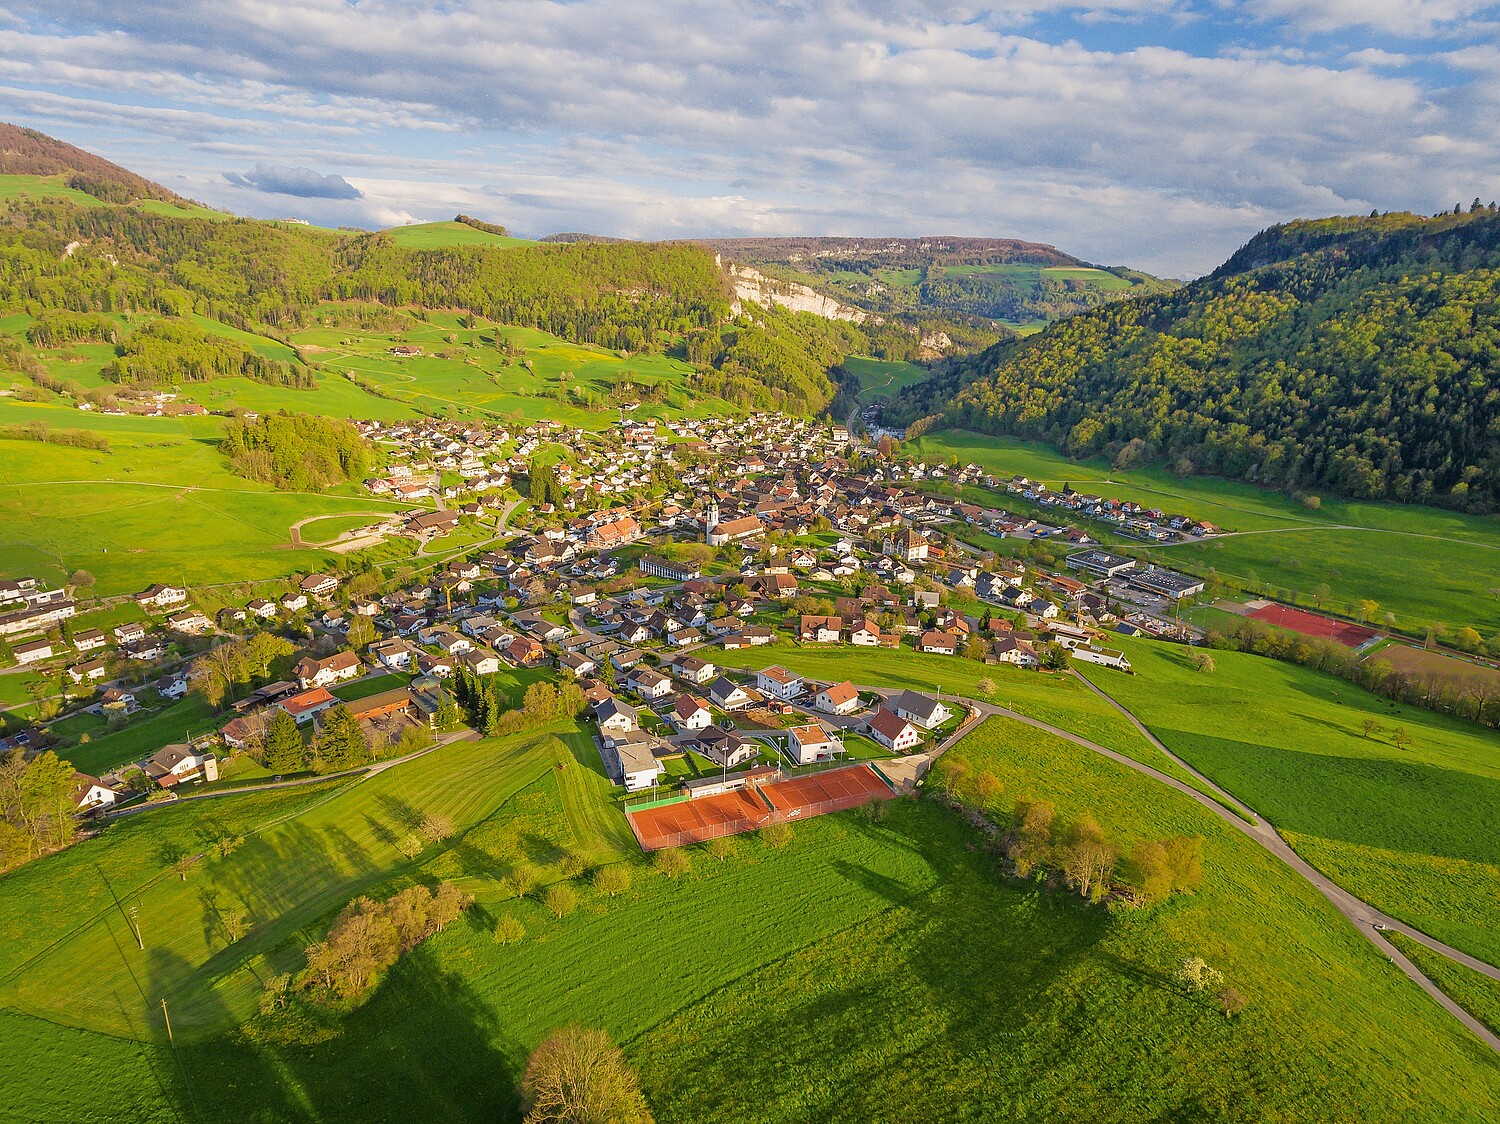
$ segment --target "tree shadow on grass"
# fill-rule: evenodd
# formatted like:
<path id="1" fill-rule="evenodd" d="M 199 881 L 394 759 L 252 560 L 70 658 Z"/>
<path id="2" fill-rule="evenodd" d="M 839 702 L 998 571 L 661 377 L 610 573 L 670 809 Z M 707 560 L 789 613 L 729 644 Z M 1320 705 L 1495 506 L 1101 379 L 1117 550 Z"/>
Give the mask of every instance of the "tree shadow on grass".
<path id="1" fill-rule="evenodd" d="M 502 1036 L 494 1016 L 462 977 L 443 970 L 428 950 L 420 947 L 401 959 L 366 1004 L 344 1016 L 318 1011 L 302 1021 L 281 1019 L 282 1033 L 273 1033 L 279 1017 L 254 1022 L 247 1030 L 182 1050 L 185 1074 L 190 1078 L 199 1113 L 184 1111 L 184 1118 L 265 1122 L 353 1120 L 383 1122 L 514 1120 L 520 1117 L 516 1086 L 526 1053 L 521 1044 Z"/>

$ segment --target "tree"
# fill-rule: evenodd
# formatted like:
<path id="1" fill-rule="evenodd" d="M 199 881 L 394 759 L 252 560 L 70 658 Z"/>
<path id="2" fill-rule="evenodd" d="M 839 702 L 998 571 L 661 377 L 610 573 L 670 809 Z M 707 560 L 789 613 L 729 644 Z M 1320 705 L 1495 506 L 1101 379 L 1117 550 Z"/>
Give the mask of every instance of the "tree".
<path id="1" fill-rule="evenodd" d="M 966 785 L 964 794 L 968 802 L 980 808 L 986 808 L 1003 792 L 1003 784 L 996 775 L 988 771 L 982 771 L 972 776 Z"/>
<path id="2" fill-rule="evenodd" d="M 356 613 L 349 622 L 346 634 L 346 638 L 349 646 L 359 651 L 372 643 L 377 636 L 373 622 L 367 617 Z"/>
<path id="3" fill-rule="evenodd" d="M 1180 964 L 1175 975 L 1177 982 L 1190 993 L 1196 993 L 1218 985 L 1222 979 L 1222 974 L 1209 965 L 1201 957 L 1191 956 L 1184 959 Z"/>
<path id="4" fill-rule="evenodd" d="M 559 920 L 566 916 L 574 910 L 578 903 L 578 894 L 571 886 L 565 883 L 557 883 L 548 888 L 543 898 L 543 906 Z"/>
<path id="5" fill-rule="evenodd" d="M 707 853 L 722 863 L 737 852 L 737 842 L 730 836 L 720 836 L 708 840 L 705 846 Z"/>
<path id="6" fill-rule="evenodd" d="M 1248 1005 L 1248 999 L 1237 990 L 1231 987 L 1224 987 L 1217 996 L 1221 1007 L 1227 1018 L 1234 1018 L 1243 1012 Z"/>
<path id="7" fill-rule="evenodd" d="M 603 1030 L 572 1025 L 553 1032 L 530 1055 L 520 1082 L 526 1124 L 651 1124 L 652 1117 L 636 1078 L 624 1055 Z"/>
<path id="8" fill-rule="evenodd" d="M 1193 666 L 1197 671 L 1205 673 L 1213 673 L 1216 668 L 1215 660 L 1211 654 L 1205 651 L 1198 650 L 1193 652 L 1190 658 Z"/>
<path id="9" fill-rule="evenodd" d="M 1142 841 L 1132 849 L 1128 864 L 1131 876 L 1131 883 L 1145 904 L 1156 904 L 1167 899 L 1172 891 L 1172 877 L 1171 866 L 1165 846 L 1160 841 Z"/>
<path id="10" fill-rule="evenodd" d="M 1117 850 L 1106 841 L 1102 829 L 1092 817 L 1083 815 L 1073 822 L 1064 834 L 1058 857 L 1065 877 L 1069 885 L 1079 890 L 1080 895 L 1092 901 L 1099 901 L 1108 889 L 1110 877 L 1117 859 Z"/>
<path id="11" fill-rule="evenodd" d="M 90 589 L 95 585 L 95 576 L 89 571 L 85 569 L 80 569 L 75 571 L 70 575 L 68 583 L 77 590 Z"/>
<path id="12" fill-rule="evenodd" d="M 270 724 L 266 736 L 265 767 L 274 774 L 284 774 L 299 771 L 306 766 L 306 749 L 302 735 L 291 715 L 283 710 L 278 709 Z"/>
<path id="13" fill-rule="evenodd" d="M 1394 745 L 1399 749 L 1405 749 L 1413 740 L 1411 736 L 1404 727 L 1397 726 L 1392 733 L 1392 740 Z"/>
<path id="14" fill-rule="evenodd" d="M 599 869 L 594 878 L 594 886 L 601 893 L 608 897 L 612 898 L 629 889 L 631 882 L 630 869 L 624 863 L 614 863 Z"/>
<path id="15" fill-rule="evenodd" d="M 340 704 L 323 712 L 321 730 L 314 743 L 313 754 L 314 770 L 320 773 L 336 772 L 354 767 L 368 760 L 368 739 L 346 704 Z"/>
<path id="16" fill-rule="evenodd" d="M 762 841 L 775 850 L 783 850 L 792 843 L 794 833 L 791 825 L 783 822 L 776 822 L 768 825 L 760 830 L 759 834 Z"/>
<path id="17" fill-rule="evenodd" d="M 290 640 L 271 632 L 260 631 L 253 634 L 245 641 L 244 658 L 257 676 L 264 677 L 269 676 L 271 664 L 277 659 L 289 656 L 296 650 Z"/>
<path id="18" fill-rule="evenodd" d="M 1383 730 L 1383 726 L 1378 720 L 1371 718 L 1365 718 L 1362 723 L 1363 735 L 1367 739 Z"/>
<path id="19" fill-rule="evenodd" d="M 1055 820 L 1055 807 L 1049 802 L 1018 799 L 1013 813 L 1011 830 L 1008 837 L 1008 854 L 1018 876 L 1027 877 L 1036 868 L 1049 860 Z"/>
<path id="20" fill-rule="evenodd" d="M 656 852 L 653 857 L 653 865 L 658 872 L 669 878 L 674 878 L 689 871 L 691 865 L 689 859 L 680 849 L 668 848 Z"/>
<path id="21" fill-rule="evenodd" d="M 262 1016 L 286 1007 L 293 979 L 289 973 L 268 976 L 265 980 L 259 1002 L 259 1009 Z"/>
<path id="22" fill-rule="evenodd" d="M 437 729 L 444 732 L 452 731 L 460 724 L 462 716 L 459 708 L 453 698 L 445 688 L 439 687 L 440 699 L 434 718 Z"/>
<path id="23" fill-rule="evenodd" d="M 1070 660 L 1067 651 L 1061 644 L 1054 642 L 1049 642 L 1043 646 L 1041 663 L 1044 668 L 1055 671 L 1068 669 Z"/>
<path id="24" fill-rule="evenodd" d="M 524 939 L 526 932 L 524 924 L 513 915 L 507 914 L 502 916 L 496 921 L 492 934 L 492 938 L 496 943 L 506 946 L 516 943 Z"/>
<path id="25" fill-rule="evenodd" d="M 429 813 L 422 818 L 419 827 L 421 834 L 431 842 L 437 842 L 454 834 L 455 828 L 453 821 L 448 816 L 438 813 Z"/>

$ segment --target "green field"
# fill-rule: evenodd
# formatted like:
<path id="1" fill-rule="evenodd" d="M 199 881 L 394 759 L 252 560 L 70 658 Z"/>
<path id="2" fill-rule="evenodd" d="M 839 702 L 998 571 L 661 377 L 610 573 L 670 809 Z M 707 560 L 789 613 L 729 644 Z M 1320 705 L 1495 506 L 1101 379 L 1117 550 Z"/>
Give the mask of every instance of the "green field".
<path id="1" fill-rule="evenodd" d="M 1329 587 L 1331 605 L 1372 598 L 1407 626 L 1442 622 L 1454 627 L 1472 624 L 1487 636 L 1500 628 L 1500 601 L 1488 595 L 1500 566 L 1500 516 L 1470 516 L 1429 507 L 1354 502 L 1325 497 L 1315 511 L 1288 496 L 1234 481 L 1205 477 L 1178 477 L 1158 468 L 1115 470 L 1102 460 L 1072 462 L 1047 445 L 960 431 L 947 431 L 922 437 L 912 447 L 925 455 L 976 463 L 1004 479 L 1018 473 L 1060 489 L 1066 482 L 1078 489 L 1182 513 L 1236 532 L 1259 532 L 1141 551 L 1162 564 L 1258 583 L 1310 597 L 1321 583 Z"/>
<path id="2" fill-rule="evenodd" d="M 1401 933 L 1392 931 L 1385 936 L 1447 995 L 1494 1032 L 1500 1035 L 1500 982 L 1431 950 Z"/>
<path id="3" fill-rule="evenodd" d="M 455 246 L 478 245 L 505 248 L 538 244 L 533 240 L 496 235 L 465 224 L 451 221 L 414 224 L 390 228 L 385 232 L 399 245 L 407 249 L 418 250 L 439 249 Z"/>
<path id="4" fill-rule="evenodd" d="M 0 175 L 0 204 L 15 201 L 29 202 L 45 198 L 57 199 L 77 205 L 92 207 L 107 206 L 104 202 L 83 192 L 67 186 L 66 177 L 60 174 L 53 176 L 21 175 Z"/>
<path id="5" fill-rule="evenodd" d="M 198 802 L 124 821 L 98 841 L 28 866 L 0 883 L 1 1049 L 35 1062 L 0 1086 L 0 1115 L 86 1120 L 127 1112 L 132 1120 L 516 1119 L 514 1083 L 527 1050 L 551 1028 L 576 1019 L 604 1027 L 627 1047 L 659 1121 L 959 1119 L 1355 1119 L 1466 1120 L 1500 1111 L 1500 1065 L 1385 962 L 1312 891 L 1248 840 L 1184 799 L 1084 750 L 1002 724 L 986 725 L 961 751 L 1003 777 L 1007 795 L 1045 795 L 1066 812 L 1088 807 L 1117 840 L 1189 831 L 1207 836 L 1205 887 L 1148 915 L 1118 917 L 1033 885 L 1004 882 L 964 822 L 928 801 L 893 804 L 877 824 L 858 811 L 804 822 L 784 852 L 747 837 L 725 864 L 695 852 L 690 875 L 669 881 L 629 857 L 635 880 L 617 900 L 583 889 L 583 907 L 559 922 L 531 901 L 516 902 L 496 879 L 517 860 L 547 871 L 567 847 L 606 861 L 634 850 L 596 775 L 548 739 L 458 744 L 360 783 Z M 345 1017 L 309 1013 L 241 1023 L 261 973 L 284 965 L 348 895 L 380 884 L 384 893 L 412 879 L 456 878 L 480 898 L 470 916 L 401 961 L 368 1004 Z M 381 838 L 414 809 L 447 808 L 468 832 L 409 865 Z M 1203 954 L 1252 1000 L 1235 1022 L 1168 982 L 1175 962 Z M 230 832 L 249 836 L 230 857 L 205 859 L 184 883 L 162 867 L 164 843 L 195 849 Z M 210 915 L 243 899 L 274 919 L 226 947 Z M 504 913 L 522 919 L 528 936 L 508 949 L 489 940 L 489 928 Z M 110 887 L 123 904 L 138 902 L 147 951 L 138 951 Z M 102 1068 L 121 1088 L 104 1109 L 84 1077 Z M 156 999 L 167 996 L 178 1050 L 168 1051 Z"/>
<path id="6" fill-rule="evenodd" d="M 863 406 L 876 400 L 891 398 L 903 388 L 928 378 L 931 373 L 928 369 L 913 363 L 880 360 L 850 356 L 843 361 L 843 368 L 856 378 L 861 386 L 856 400 Z"/>
<path id="7" fill-rule="evenodd" d="M 155 581 L 180 581 L 193 586 L 279 577 L 329 564 L 335 556 L 319 550 L 295 550 L 290 547 L 289 525 L 312 515 L 401 509 L 401 505 L 358 495 L 280 493 L 233 475 L 216 449 L 221 420 L 209 417 L 161 418 L 94 416 L 59 407 L 0 400 L 0 424 L 44 420 L 58 429 L 86 426 L 108 437 L 110 452 L 25 441 L 0 440 L 0 574 L 28 574 L 59 580 L 65 570 L 86 569 L 96 575 L 98 595 L 131 593 Z"/>
<path id="8" fill-rule="evenodd" d="M 1389 702 L 1325 673 L 1242 653 L 1214 652 L 1215 672 L 1192 671 L 1183 648 L 1120 638 L 1138 674 L 1126 677 L 1089 667 L 1086 674 L 1138 716 L 1176 754 L 1271 821 L 1298 852 L 1354 894 L 1444 942 L 1500 965 L 1500 938 L 1493 921 L 1500 913 L 1500 758 L 1494 733 L 1468 722 Z M 1407 730 L 1413 742 L 1398 749 L 1389 732 L 1399 725 Z M 1378 720 L 1385 732 L 1365 738 L 1364 720 Z"/>

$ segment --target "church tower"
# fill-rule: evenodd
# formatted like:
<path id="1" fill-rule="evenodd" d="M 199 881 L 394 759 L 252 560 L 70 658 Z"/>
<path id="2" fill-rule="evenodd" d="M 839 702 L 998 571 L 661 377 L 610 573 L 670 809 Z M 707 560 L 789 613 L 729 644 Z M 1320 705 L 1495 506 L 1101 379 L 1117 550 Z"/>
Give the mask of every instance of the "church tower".
<path id="1" fill-rule="evenodd" d="M 720 522 L 719 506 L 716 498 L 710 498 L 705 511 L 704 524 L 704 542 L 711 542 L 711 532 Z"/>

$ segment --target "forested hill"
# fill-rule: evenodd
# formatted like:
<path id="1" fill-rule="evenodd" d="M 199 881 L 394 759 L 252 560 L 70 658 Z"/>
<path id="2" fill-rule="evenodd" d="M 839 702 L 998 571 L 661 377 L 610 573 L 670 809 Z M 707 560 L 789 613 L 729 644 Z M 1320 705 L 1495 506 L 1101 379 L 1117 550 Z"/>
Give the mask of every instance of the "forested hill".
<path id="1" fill-rule="evenodd" d="M 1500 507 L 1500 213 L 1477 203 L 1471 211 L 1437 216 L 1389 215 L 1292 223 L 1261 233 L 1211 276 L 1172 293 L 1110 305 L 1060 323 L 1028 341 L 998 345 L 956 365 L 948 383 L 956 398 L 920 428 L 947 424 L 1050 441 L 1072 454 L 1165 460 L 1181 472 L 1222 474 L 1290 489 L 1321 489 L 1355 497 L 1438 503 L 1484 512 Z M 913 415 L 925 404 L 915 395 L 905 409 Z"/>
<path id="2" fill-rule="evenodd" d="M 180 197 L 165 188 L 98 156 L 34 130 L 7 123 L 0 123 L 0 175 L 64 176 L 69 187 L 108 202 L 120 203 L 140 199 L 155 199 L 172 202 L 180 202 Z"/>

